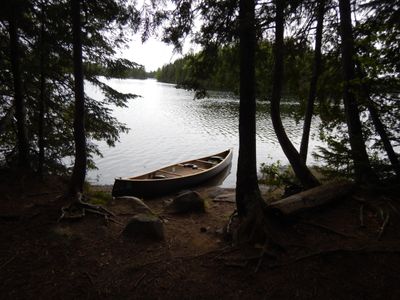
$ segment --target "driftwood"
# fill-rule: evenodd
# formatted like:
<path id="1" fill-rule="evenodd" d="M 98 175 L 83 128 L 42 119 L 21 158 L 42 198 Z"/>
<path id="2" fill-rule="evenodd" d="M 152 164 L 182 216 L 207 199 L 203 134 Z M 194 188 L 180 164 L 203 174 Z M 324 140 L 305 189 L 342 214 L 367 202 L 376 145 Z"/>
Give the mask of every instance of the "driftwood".
<path id="1" fill-rule="evenodd" d="M 273 210 L 277 210 L 284 215 L 292 215 L 304 210 L 316 207 L 330 203 L 339 200 L 348 195 L 351 191 L 354 185 L 353 183 L 346 181 L 334 181 L 308 190 L 288 197 L 278 201 L 272 203 L 267 206 Z"/>

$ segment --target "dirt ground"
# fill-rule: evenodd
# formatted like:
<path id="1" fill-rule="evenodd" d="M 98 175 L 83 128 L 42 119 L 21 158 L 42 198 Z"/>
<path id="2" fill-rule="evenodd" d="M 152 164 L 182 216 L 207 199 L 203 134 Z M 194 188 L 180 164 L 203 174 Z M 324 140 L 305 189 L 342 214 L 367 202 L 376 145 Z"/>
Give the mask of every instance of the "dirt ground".
<path id="1" fill-rule="evenodd" d="M 16 181 L 2 176 L 0 188 L 0 299 L 218 299 L 400 299 L 400 198 L 399 189 L 368 192 L 359 189 L 354 195 L 329 206 L 305 213 L 284 222 L 281 234 L 285 237 L 284 252 L 274 257 L 264 254 L 262 245 L 253 245 L 246 248 L 233 247 L 224 237 L 222 231 L 234 209 L 234 190 L 211 187 L 200 187 L 196 190 L 208 199 L 207 213 L 177 215 L 165 213 L 164 209 L 171 197 L 144 200 L 164 221 L 166 239 L 162 242 L 131 241 L 120 235 L 125 225 L 132 216 L 117 205 L 107 206 L 117 214 L 117 222 L 107 222 L 101 216 L 89 215 L 79 220 L 57 222 L 61 207 L 66 204 L 59 198 L 65 186 L 63 180 L 53 177 L 42 183 L 32 179 L 20 178 Z"/>

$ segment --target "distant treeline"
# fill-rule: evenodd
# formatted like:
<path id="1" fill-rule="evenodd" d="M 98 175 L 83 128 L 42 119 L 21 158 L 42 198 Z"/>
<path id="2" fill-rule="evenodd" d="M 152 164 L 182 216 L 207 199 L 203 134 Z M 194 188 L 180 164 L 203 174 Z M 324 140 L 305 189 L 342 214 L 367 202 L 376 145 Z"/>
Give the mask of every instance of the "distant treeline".
<path id="1" fill-rule="evenodd" d="M 223 47 L 206 52 L 202 52 L 194 54 L 189 54 L 177 60 L 170 64 L 165 65 L 157 70 L 156 75 L 157 80 L 164 82 L 176 84 L 180 87 L 192 89 L 197 89 L 230 91 L 239 94 L 239 49 L 238 45 L 232 45 Z M 286 46 L 287 52 L 285 58 L 285 72 L 284 93 L 287 95 L 297 95 L 304 98 L 307 92 L 309 79 L 311 75 L 313 52 L 309 47 L 298 44 L 291 40 L 286 40 Z M 273 64 L 272 55 L 272 43 L 263 40 L 258 46 L 256 64 L 256 81 L 257 97 L 261 99 L 267 99 L 271 92 L 271 80 Z"/>
<path id="2" fill-rule="evenodd" d="M 127 78 L 138 79 L 155 78 L 155 72 L 146 72 L 144 66 L 130 61 L 125 59 L 121 59 L 113 62 L 114 63 L 104 66 L 97 64 L 86 64 L 86 71 L 94 75 L 104 76 L 114 78 Z"/>

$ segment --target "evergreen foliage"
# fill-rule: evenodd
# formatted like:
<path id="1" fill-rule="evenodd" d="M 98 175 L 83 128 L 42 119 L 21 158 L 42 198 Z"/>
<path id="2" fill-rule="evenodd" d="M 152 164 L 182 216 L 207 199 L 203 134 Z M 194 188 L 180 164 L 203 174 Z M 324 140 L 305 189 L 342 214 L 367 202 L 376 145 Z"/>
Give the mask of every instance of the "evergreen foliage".
<path id="1" fill-rule="evenodd" d="M 226 45 L 212 51 L 208 49 L 195 54 L 189 54 L 169 64 L 163 66 L 157 70 L 156 77 L 158 81 L 175 84 L 179 87 L 190 89 L 197 89 L 229 91 L 239 95 L 239 54 L 238 45 Z M 288 54 L 285 61 L 285 65 L 287 68 L 287 75 L 285 78 L 285 89 L 282 93 L 289 98 L 294 98 L 298 101 L 304 100 L 307 92 L 307 83 L 310 76 L 312 56 L 312 50 L 306 45 L 302 45 L 293 40 L 287 39 L 286 44 Z M 272 43 L 266 40 L 259 43 L 256 52 L 256 94 L 259 99 L 264 100 L 268 99 L 271 92 L 271 86 L 266 83 L 270 82 L 272 75 Z"/>
<path id="2" fill-rule="evenodd" d="M 81 6 L 83 64 L 85 80 L 104 91 L 104 99 L 93 99 L 85 95 L 85 118 L 89 165 L 93 167 L 93 155 L 100 154 L 95 141 L 104 140 L 111 146 L 115 144 L 121 133 L 129 129 L 112 116 L 110 106 L 124 107 L 128 101 L 138 95 L 120 93 L 109 86 L 99 77 L 143 78 L 156 76 L 158 80 L 175 84 L 181 87 L 196 90 L 199 96 L 205 95 L 206 90 L 224 90 L 240 94 L 239 31 L 239 2 L 231 0 L 217 1 L 146 1 L 140 9 L 135 2 L 119 0 L 89 1 L 80 0 Z M 74 98 L 73 91 L 72 29 L 69 14 L 70 0 L 6 0 L 0 14 L 0 134 L 0 166 L 19 167 L 27 162 L 25 168 L 37 171 L 55 173 L 68 171 L 67 161 L 74 156 L 73 133 Z M 350 145 L 355 142 L 346 125 L 350 122 L 342 105 L 343 85 L 352 94 L 360 116 L 362 138 L 358 144 L 364 143 L 373 169 L 382 178 L 393 176 L 399 170 L 398 155 L 400 144 L 400 64 L 398 37 L 400 33 L 399 17 L 400 5 L 399 0 L 363 0 L 352 2 L 350 14 L 347 19 L 352 25 L 353 52 L 350 56 L 354 65 L 354 74 L 344 81 L 341 69 L 342 55 L 340 50 L 343 43 L 339 29 L 341 16 L 338 1 L 326 0 L 322 33 L 321 68 L 316 89 L 314 113 L 319 115 L 321 122 L 320 135 L 327 145 L 316 154 L 332 172 L 353 176 L 359 159 L 353 156 Z M 285 38 L 283 48 L 282 96 L 300 102 L 301 106 L 295 117 L 301 119 L 304 114 L 311 81 L 314 52 L 313 46 L 317 11 L 320 0 L 302 0 L 298 1 L 285 1 L 283 9 Z M 202 48 L 201 52 L 188 54 L 154 73 L 146 73 L 143 66 L 125 59 L 116 59 L 116 51 L 128 41 L 130 34 L 140 32 L 144 41 L 152 34 L 159 33 L 161 40 L 173 44 L 179 52 L 188 36 Z M 257 41 L 255 57 L 255 91 L 257 99 L 270 100 L 273 79 L 273 41 L 276 10 L 275 1 L 255 1 L 254 29 Z"/>
<path id="3" fill-rule="evenodd" d="M 68 167 L 65 162 L 74 155 L 72 124 L 73 120 L 73 107 L 72 44 L 71 24 L 69 17 L 69 1 L 35 1 L 21 0 L 18 31 L 19 35 L 22 94 L 26 101 L 26 127 L 29 143 L 29 160 L 34 170 L 44 170 L 38 165 L 39 143 L 40 139 L 44 148 L 44 166 L 45 172 L 64 172 Z M 112 116 L 108 105 L 125 106 L 127 101 L 137 95 L 119 93 L 99 79 L 97 70 L 91 66 L 106 66 L 109 73 L 103 75 L 112 76 L 124 69 L 134 74 L 144 71 L 138 65 L 122 59 L 115 59 L 116 50 L 126 42 L 126 36 L 136 30 L 139 20 L 135 8 L 122 1 L 108 0 L 104 1 L 83 1 L 82 10 L 82 31 L 83 55 L 85 79 L 101 89 L 106 97 L 102 99 L 93 99 L 85 95 L 86 115 L 86 131 L 89 160 L 94 154 L 101 155 L 94 141 L 104 140 L 112 146 L 118 139 L 120 132 L 125 132 L 129 129 Z M 13 117 L 14 114 L 11 65 L 9 50 L 10 38 L 7 30 L 9 23 L 6 15 L 1 15 L 0 30 L 1 41 L 0 48 L 1 55 L 0 64 L 2 70 L 0 78 L 0 122 L 1 126 L 0 137 L 0 164 L 10 166 L 15 164 L 18 151 L 17 147 L 16 121 Z M 89 161 L 89 166 L 94 166 L 93 161 Z M 8 6 L 13 1 L 7 1 Z"/>

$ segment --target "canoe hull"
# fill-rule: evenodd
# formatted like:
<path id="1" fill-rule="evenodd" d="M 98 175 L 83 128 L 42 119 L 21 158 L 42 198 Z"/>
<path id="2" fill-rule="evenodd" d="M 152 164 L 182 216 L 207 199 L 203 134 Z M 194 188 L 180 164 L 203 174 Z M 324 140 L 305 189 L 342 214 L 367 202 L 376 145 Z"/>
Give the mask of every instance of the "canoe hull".
<path id="1" fill-rule="evenodd" d="M 113 197 L 124 196 L 150 197 L 163 195 L 198 185 L 214 177 L 223 171 L 231 164 L 232 156 L 232 150 L 230 149 L 222 153 L 227 153 L 223 160 L 218 165 L 203 172 L 182 177 L 177 177 L 175 178 L 147 180 L 131 178 L 116 178 L 114 184 L 112 193 Z"/>

